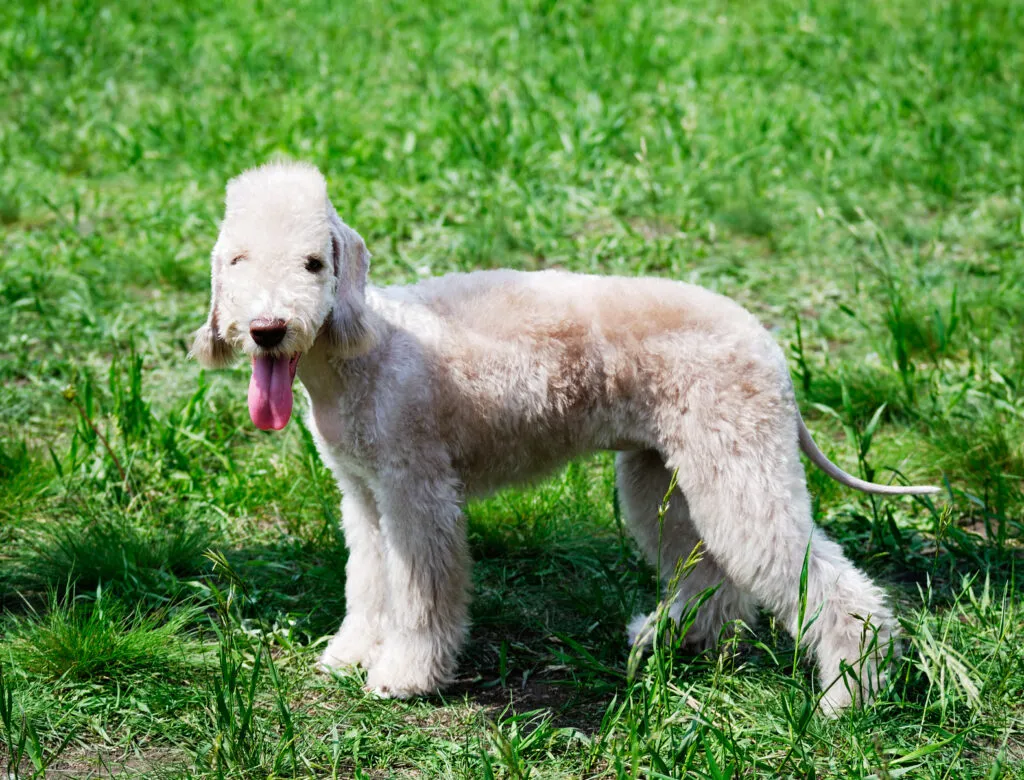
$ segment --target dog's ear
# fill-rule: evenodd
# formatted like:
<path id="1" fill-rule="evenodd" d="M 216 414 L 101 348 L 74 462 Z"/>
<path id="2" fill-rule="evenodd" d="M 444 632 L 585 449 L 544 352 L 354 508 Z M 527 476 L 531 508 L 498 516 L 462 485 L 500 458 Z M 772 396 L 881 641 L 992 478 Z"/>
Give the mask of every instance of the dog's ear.
<path id="1" fill-rule="evenodd" d="M 215 252 L 211 264 L 211 300 L 210 309 L 207 321 L 195 332 L 189 356 L 195 357 L 204 368 L 221 368 L 229 365 L 235 355 L 235 351 L 223 337 L 219 329 L 217 308 L 219 291 L 218 266 L 219 262 Z"/>
<path id="2" fill-rule="evenodd" d="M 333 345 L 345 356 L 353 356 L 364 353 L 372 348 L 377 339 L 374 314 L 366 307 L 365 294 L 370 256 L 362 237 L 342 221 L 332 205 L 327 204 L 331 243 L 331 254 L 336 283 L 336 295 L 328 327 L 328 333 Z"/>

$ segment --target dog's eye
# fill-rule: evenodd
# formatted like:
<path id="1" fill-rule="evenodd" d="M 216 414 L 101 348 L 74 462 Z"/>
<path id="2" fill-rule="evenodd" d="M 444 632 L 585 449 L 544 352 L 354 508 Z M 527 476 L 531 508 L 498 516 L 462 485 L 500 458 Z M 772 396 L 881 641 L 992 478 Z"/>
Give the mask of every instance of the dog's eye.
<path id="1" fill-rule="evenodd" d="M 306 258 L 305 266 L 306 270 L 312 273 L 317 273 L 322 269 L 324 264 L 320 257 L 314 255 Z"/>
<path id="2" fill-rule="evenodd" d="M 246 259 L 246 255 L 244 253 L 233 257 L 230 261 L 230 265 L 233 266 L 245 259 Z"/>

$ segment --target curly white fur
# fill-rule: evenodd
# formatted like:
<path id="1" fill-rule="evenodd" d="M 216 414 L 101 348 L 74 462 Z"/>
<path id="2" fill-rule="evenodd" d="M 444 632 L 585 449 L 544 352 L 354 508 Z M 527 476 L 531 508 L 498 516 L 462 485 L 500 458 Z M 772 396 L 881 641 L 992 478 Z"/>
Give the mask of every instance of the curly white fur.
<path id="1" fill-rule="evenodd" d="M 732 301 L 704 289 L 671 281 L 503 271 L 449 275 L 412 286 L 379 289 L 366 285 L 369 257 L 362 239 L 336 217 L 321 173 L 305 165 L 273 164 L 247 172 L 228 184 L 226 213 L 212 257 L 212 303 L 209 319 L 197 334 L 192 352 L 206 365 L 222 365 L 241 350 L 257 361 L 299 358 L 297 372 L 309 397 L 310 428 L 343 493 L 343 526 L 349 553 L 346 588 L 347 616 L 320 659 L 326 667 L 363 664 L 371 688 L 399 698 L 429 692 L 451 679 L 466 631 L 470 563 L 462 507 L 467 497 L 542 475 L 584 452 L 618 449 L 618 480 L 626 518 L 644 553 L 668 575 L 701 539 L 706 556 L 672 596 L 674 617 L 700 590 L 721 585 L 699 614 L 688 640 L 706 646 L 736 620 L 753 621 L 758 603 L 772 611 L 789 631 L 798 633 L 801 569 L 809 549 L 805 616 L 816 618 L 799 633 L 816 654 L 827 711 L 834 711 L 864 696 L 897 629 L 882 593 L 813 524 L 800 454 L 801 423 L 783 353 L 753 316 Z M 288 329 L 280 345 L 259 347 L 249 331 L 256 318 L 281 320 Z M 675 469 L 679 484 L 659 534 L 658 509 Z M 844 661 L 856 674 L 837 683 Z M 641 618 L 631 633 L 650 633 Z"/>

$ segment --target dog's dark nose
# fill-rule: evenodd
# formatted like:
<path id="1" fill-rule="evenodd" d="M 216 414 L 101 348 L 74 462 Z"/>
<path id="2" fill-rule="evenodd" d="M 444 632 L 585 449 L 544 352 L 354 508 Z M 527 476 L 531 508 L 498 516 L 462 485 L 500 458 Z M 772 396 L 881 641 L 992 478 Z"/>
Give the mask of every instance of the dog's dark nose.
<path id="1" fill-rule="evenodd" d="M 265 348 L 272 348 L 280 344 L 283 340 L 287 330 L 287 324 L 283 319 L 257 318 L 250 322 L 250 334 L 258 346 Z"/>

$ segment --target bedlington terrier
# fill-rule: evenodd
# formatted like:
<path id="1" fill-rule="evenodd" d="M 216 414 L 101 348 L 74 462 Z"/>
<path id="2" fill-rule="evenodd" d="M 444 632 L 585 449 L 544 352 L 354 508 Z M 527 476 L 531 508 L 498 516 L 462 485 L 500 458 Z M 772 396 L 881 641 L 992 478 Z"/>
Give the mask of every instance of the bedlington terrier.
<path id="1" fill-rule="evenodd" d="M 342 491 L 342 524 L 349 555 L 346 572 L 347 616 L 321 656 L 324 667 L 364 666 L 368 688 L 389 697 L 429 694 L 451 680 L 466 633 L 470 566 L 463 506 L 467 498 L 543 476 L 572 458 L 597 450 L 616 450 L 618 486 L 626 519 L 646 557 L 668 575 L 701 539 L 705 555 L 671 594 L 674 616 L 707 587 L 718 586 L 687 635 L 690 642 L 709 646 L 732 621 L 753 622 L 757 605 L 767 608 L 816 655 L 826 712 L 863 700 L 877 670 L 876 659 L 892 642 L 897 626 L 882 594 L 814 524 L 799 450 L 840 482 L 860 490 L 886 494 L 938 492 L 936 488 L 884 486 L 862 482 L 836 468 L 815 446 L 800 416 L 783 352 L 757 320 L 735 302 L 698 286 L 652 278 L 600 277 L 553 271 L 531 273 L 500 270 L 448 275 L 405 287 L 374 288 L 366 283 L 370 256 L 362 238 L 338 218 L 320 171 L 310 165 L 277 162 L 241 174 L 227 185 L 226 211 L 212 255 L 212 297 L 208 320 L 196 333 L 192 353 L 206 367 L 221 367 L 242 351 L 253 365 L 247 400 L 252 421 L 261 429 L 282 429 L 292 414 L 294 378 L 297 374 L 309 398 L 309 430 Z M 659 525 L 659 508 L 675 471 L 679 484 Z M 804 630 L 800 633 L 801 574 L 807 556 Z M 648 618 L 633 623 L 631 639 L 651 633 Z"/>

